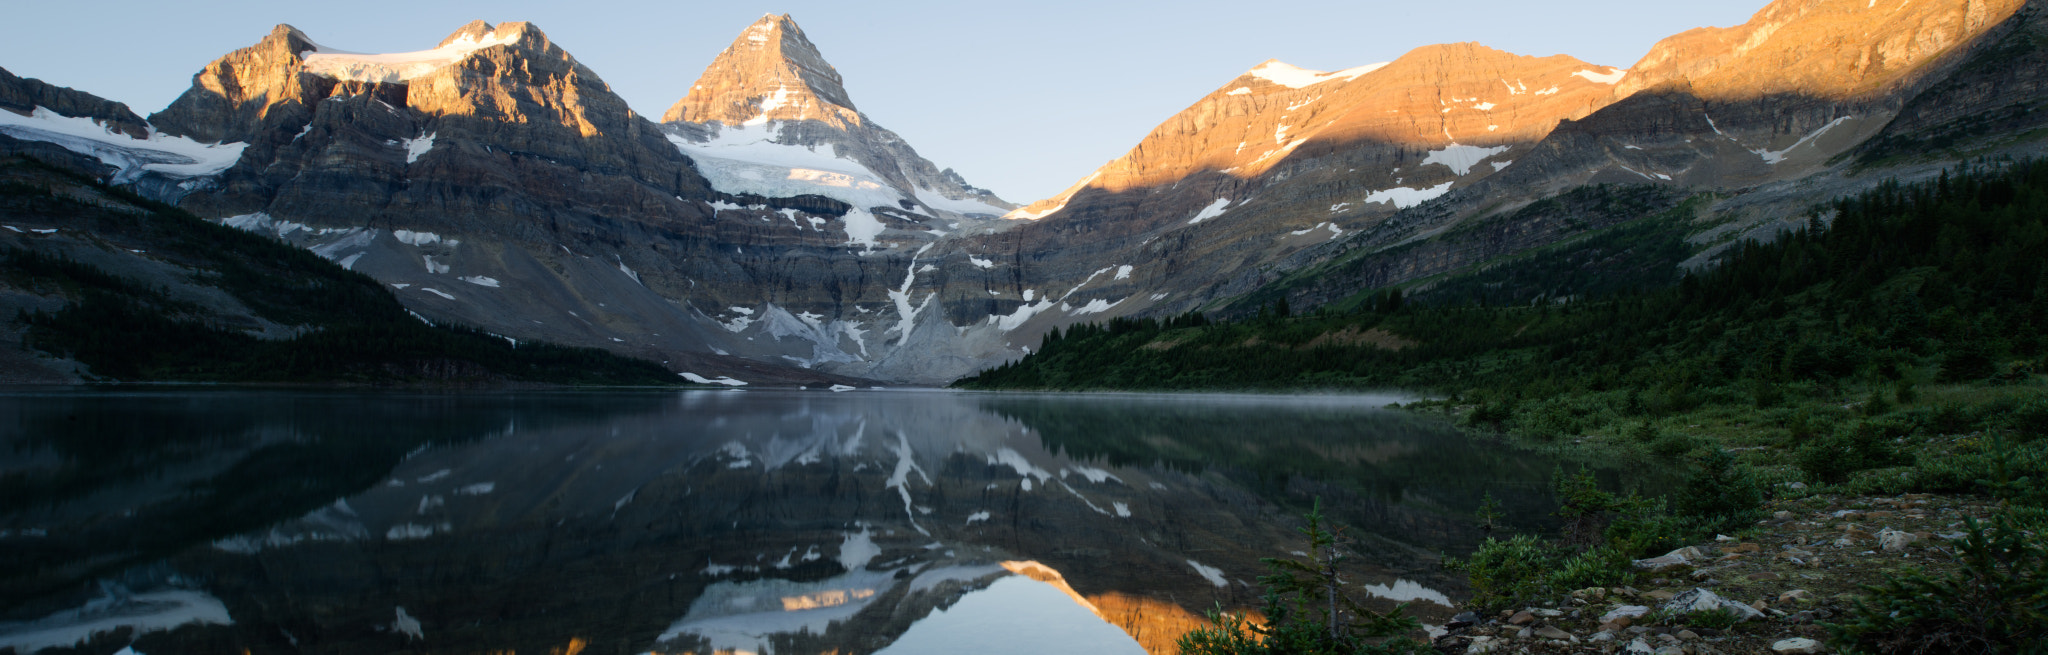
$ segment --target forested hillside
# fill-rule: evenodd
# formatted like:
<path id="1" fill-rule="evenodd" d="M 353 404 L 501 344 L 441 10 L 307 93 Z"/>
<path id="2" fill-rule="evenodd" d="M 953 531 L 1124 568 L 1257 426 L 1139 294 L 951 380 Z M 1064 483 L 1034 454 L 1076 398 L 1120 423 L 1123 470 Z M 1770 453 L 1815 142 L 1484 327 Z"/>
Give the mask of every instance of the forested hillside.
<path id="1" fill-rule="evenodd" d="M 1402 302 L 1403 289 L 1385 289 L 1353 311 L 1295 314 L 1281 302 L 1247 321 L 1211 323 L 1196 315 L 1170 320 L 1119 320 L 1055 332 L 1028 358 L 959 381 L 966 388 L 1125 389 L 1263 389 L 1400 387 L 1471 395 L 1503 404 L 1570 391 L 1629 390 L 1628 411 L 1688 408 L 1710 400 L 1748 399 L 1769 404 L 1793 386 L 2027 378 L 2043 356 L 2042 326 L 2048 314 L 2048 166 L 2031 163 L 1962 169 L 1926 185 L 1891 185 L 1817 209 L 1808 227 L 1767 243 L 1747 243 L 1729 251 L 1714 267 L 1650 290 L 1509 307 Z M 1472 278 L 1515 279 L 1548 261 L 1536 259 L 1493 267 Z"/>

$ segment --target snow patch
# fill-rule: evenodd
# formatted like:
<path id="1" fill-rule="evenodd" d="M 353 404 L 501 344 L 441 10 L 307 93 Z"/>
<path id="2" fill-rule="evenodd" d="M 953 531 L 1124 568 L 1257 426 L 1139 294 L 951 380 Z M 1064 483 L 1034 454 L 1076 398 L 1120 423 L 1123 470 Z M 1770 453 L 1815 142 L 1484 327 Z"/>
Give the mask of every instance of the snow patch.
<path id="1" fill-rule="evenodd" d="M 218 174 L 237 163 L 247 143 L 204 144 L 188 138 L 165 135 L 151 128 L 144 139 L 136 139 L 85 117 L 67 117 L 42 107 L 35 107 L 29 116 L 22 116 L 11 111 L 0 111 L 0 133 L 20 139 L 53 143 L 70 151 L 96 158 L 119 169 L 112 181 L 117 184 L 131 182 L 148 171 L 178 177 L 204 177 Z"/>
<path id="2" fill-rule="evenodd" d="M 1364 199 L 1364 203 L 1389 202 L 1402 209 L 1412 207 L 1440 196 L 1448 192 L 1454 182 L 1445 182 L 1437 186 L 1425 189 L 1398 187 L 1373 192 Z"/>
<path id="3" fill-rule="evenodd" d="M 1219 198 L 1201 210 L 1192 218 L 1188 222 L 1189 225 L 1197 224 L 1205 220 L 1219 216 L 1224 214 L 1231 202 L 1229 198 Z"/>
<path id="4" fill-rule="evenodd" d="M 1086 304 L 1080 307 L 1071 309 L 1070 312 L 1075 315 L 1084 315 L 1104 312 L 1129 298 L 1125 298 L 1114 302 L 1109 302 L 1103 299 L 1093 299 Z"/>
<path id="5" fill-rule="evenodd" d="M 465 35 L 445 45 L 429 50 L 402 53 L 374 54 L 348 52 L 314 44 L 314 49 L 301 53 L 305 71 L 325 77 L 362 82 L 397 83 L 420 77 L 457 62 L 482 49 L 516 42 L 524 30 L 513 30 L 500 34 L 494 31 L 479 39 L 471 35 Z"/>
<path id="6" fill-rule="evenodd" d="M 1482 147 L 1457 144 L 1453 142 L 1441 150 L 1431 150 L 1423 161 L 1423 166 L 1434 163 L 1444 165 L 1460 176 L 1468 174 L 1472 168 L 1485 159 L 1509 150 L 1509 146 Z"/>
<path id="7" fill-rule="evenodd" d="M 424 136 L 406 140 L 404 146 L 407 153 L 406 160 L 408 164 L 415 163 L 419 157 L 431 151 L 434 146 L 435 133 L 429 133 Z"/>
<path id="8" fill-rule="evenodd" d="M 1571 75 L 1581 77 L 1591 82 L 1600 84 L 1615 85 L 1625 77 L 1627 70 L 1618 68 L 1609 67 L 1608 72 L 1602 73 L 1589 69 L 1577 71 Z"/>
<path id="9" fill-rule="evenodd" d="M 458 278 L 463 281 L 480 286 L 494 288 L 498 288 L 501 286 L 499 281 L 493 278 L 485 276 L 467 276 Z"/>
<path id="10" fill-rule="evenodd" d="M 1228 583 L 1219 568 L 1204 565 L 1191 559 L 1185 561 L 1199 574 L 1206 580 L 1218 588 L 1226 587 Z"/>
<path id="11" fill-rule="evenodd" d="M 876 238 L 885 230 L 885 226 L 870 212 L 856 208 L 848 211 L 842 218 L 842 226 L 848 237 L 846 244 L 850 246 L 857 245 L 862 247 L 864 252 L 871 251 L 877 246 Z"/>
<path id="12" fill-rule="evenodd" d="M 746 382 L 734 379 L 728 376 L 721 376 L 715 379 L 707 378 L 691 372 L 683 372 L 678 374 L 691 382 L 699 384 L 718 384 L 737 387 L 746 385 Z"/>
<path id="13" fill-rule="evenodd" d="M 418 232 L 409 230 L 399 229 L 392 232 L 393 237 L 402 243 L 414 246 L 425 246 L 442 240 L 438 234 L 431 232 Z"/>
<path id="14" fill-rule="evenodd" d="M 1130 265 L 1120 265 L 1113 279 L 1114 280 L 1121 280 L 1130 278 L 1131 274 L 1135 268 Z"/>
<path id="15" fill-rule="evenodd" d="M 455 300 L 455 296 L 439 290 L 431 288 L 422 287 L 420 290 L 430 293 L 448 300 Z"/>
<path id="16" fill-rule="evenodd" d="M 973 265 L 984 270 L 993 268 L 994 264 L 993 260 L 984 259 L 970 255 L 969 258 L 969 262 Z"/>
<path id="17" fill-rule="evenodd" d="M 1443 593 L 1406 579 L 1398 579 L 1390 585 L 1365 585 L 1366 592 L 1375 597 L 1402 602 L 1424 600 L 1447 607 L 1454 607 L 1452 601 Z"/>
<path id="18" fill-rule="evenodd" d="M 1791 146 L 1779 151 L 1753 151 L 1760 155 L 1765 163 L 1774 165 L 1783 161 L 1787 154 L 1796 149 L 1809 143 L 1838 125 L 1850 119 L 1848 115 L 1836 119 L 1801 138 Z"/>

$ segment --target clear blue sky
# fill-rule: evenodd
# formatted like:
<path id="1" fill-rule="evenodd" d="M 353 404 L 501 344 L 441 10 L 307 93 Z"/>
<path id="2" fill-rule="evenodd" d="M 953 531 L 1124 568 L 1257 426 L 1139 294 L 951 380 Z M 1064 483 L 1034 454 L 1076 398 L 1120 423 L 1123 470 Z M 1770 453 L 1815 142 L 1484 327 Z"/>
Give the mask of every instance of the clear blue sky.
<path id="1" fill-rule="evenodd" d="M 1679 4 L 1636 0 L 1236 1 L 1135 2 L 1046 0 L 1039 2 L 632 2 L 361 0 L 330 2 L 236 0 L 192 3 L 162 1 L 40 2 L 8 0 L 0 26 L 0 68 L 127 103 L 145 117 L 169 104 L 209 60 L 259 40 L 275 23 L 291 23 L 324 45 L 363 53 L 426 50 L 468 20 L 531 21 L 603 78 L 639 112 L 657 120 L 737 33 L 765 12 L 790 13 L 843 76 L 854 103 L 874 121 L 899 133 L 927 158 L 1020 204 L 1053 194 L 1124 152 L 1167 117 L 1265 59 L 1274 58 L 1305 68 L 1332 70 L 1394 59 L 1414 46 L 1468 40 L 1526 55 L 1568 54 L 1596 64 L 1628 67 L 1660 38 L 1694 27 L 1740 25 L 1766 0 L 1701 0 Z"/>

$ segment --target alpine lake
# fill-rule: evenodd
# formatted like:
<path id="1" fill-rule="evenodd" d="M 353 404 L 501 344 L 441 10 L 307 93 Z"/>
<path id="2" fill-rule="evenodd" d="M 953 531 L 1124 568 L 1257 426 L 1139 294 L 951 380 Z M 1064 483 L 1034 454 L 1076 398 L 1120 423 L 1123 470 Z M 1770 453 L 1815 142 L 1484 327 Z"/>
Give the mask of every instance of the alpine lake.
<path id="1" fill-rule="evenodd" d="M 1307 549 L 1300 518 L 1316 505 L 1344 530 L 1343 582 L 1354 595 L 1388 607 L 1401 601 L 1426 624 L 1441 624 L 1469 591 L 1441 559 L 1466 553 L 1484 537 L 1472 514 L 1489 492 L 1518 529 L 1544 529 L 1555 460 L 1468 436 L 1440 418 L 1385 407 L 1411 397 L 1374 395 L 1024 394 L 897 390 L 398 392 L 170 387 L 9 389 L 0 403 L 0 650 L 103 653 L 474 652 L 543 653 L 1165 653 L 1209 611 L 1257 608 L 1264 559 Z M 1603 481 L 1624 484 L 1628 472 L 1600 471 Z"/>

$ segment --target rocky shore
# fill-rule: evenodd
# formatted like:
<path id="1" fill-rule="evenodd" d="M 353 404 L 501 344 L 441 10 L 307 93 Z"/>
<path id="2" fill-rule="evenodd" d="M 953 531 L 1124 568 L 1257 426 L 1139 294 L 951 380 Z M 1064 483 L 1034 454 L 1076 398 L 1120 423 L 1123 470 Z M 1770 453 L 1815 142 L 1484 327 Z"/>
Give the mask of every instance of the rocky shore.
<path id="1" fill-rule="evenodd" d="M 1662 556 L 1635 562 L 1648 578 L 1640 587 L 1587 588 L 1571 592 L 1569 603 L 1504 611 L 1497 615 L 1459 614 L 1433 642 L 1434 649 L 1444 654 L 1583 653 L 1662 655 L 1707 655 L 1749 653 L 1807 654 L 1828 652 L 1825 623 L 1842 620 L 1865 590 L 1911 567 L 1936 575 L 1955 570 L 1956 542 L 1967 535 L 1968 520 L 1986 521 L 1996 509 L 1992 503 L 1976 497 L 1918 494 L 1895 496 L 1816 496 L 1771 502 L 1771 517 L 1737 536 L 1717 535 L 1713 542 L 1690 545 Z"/>

